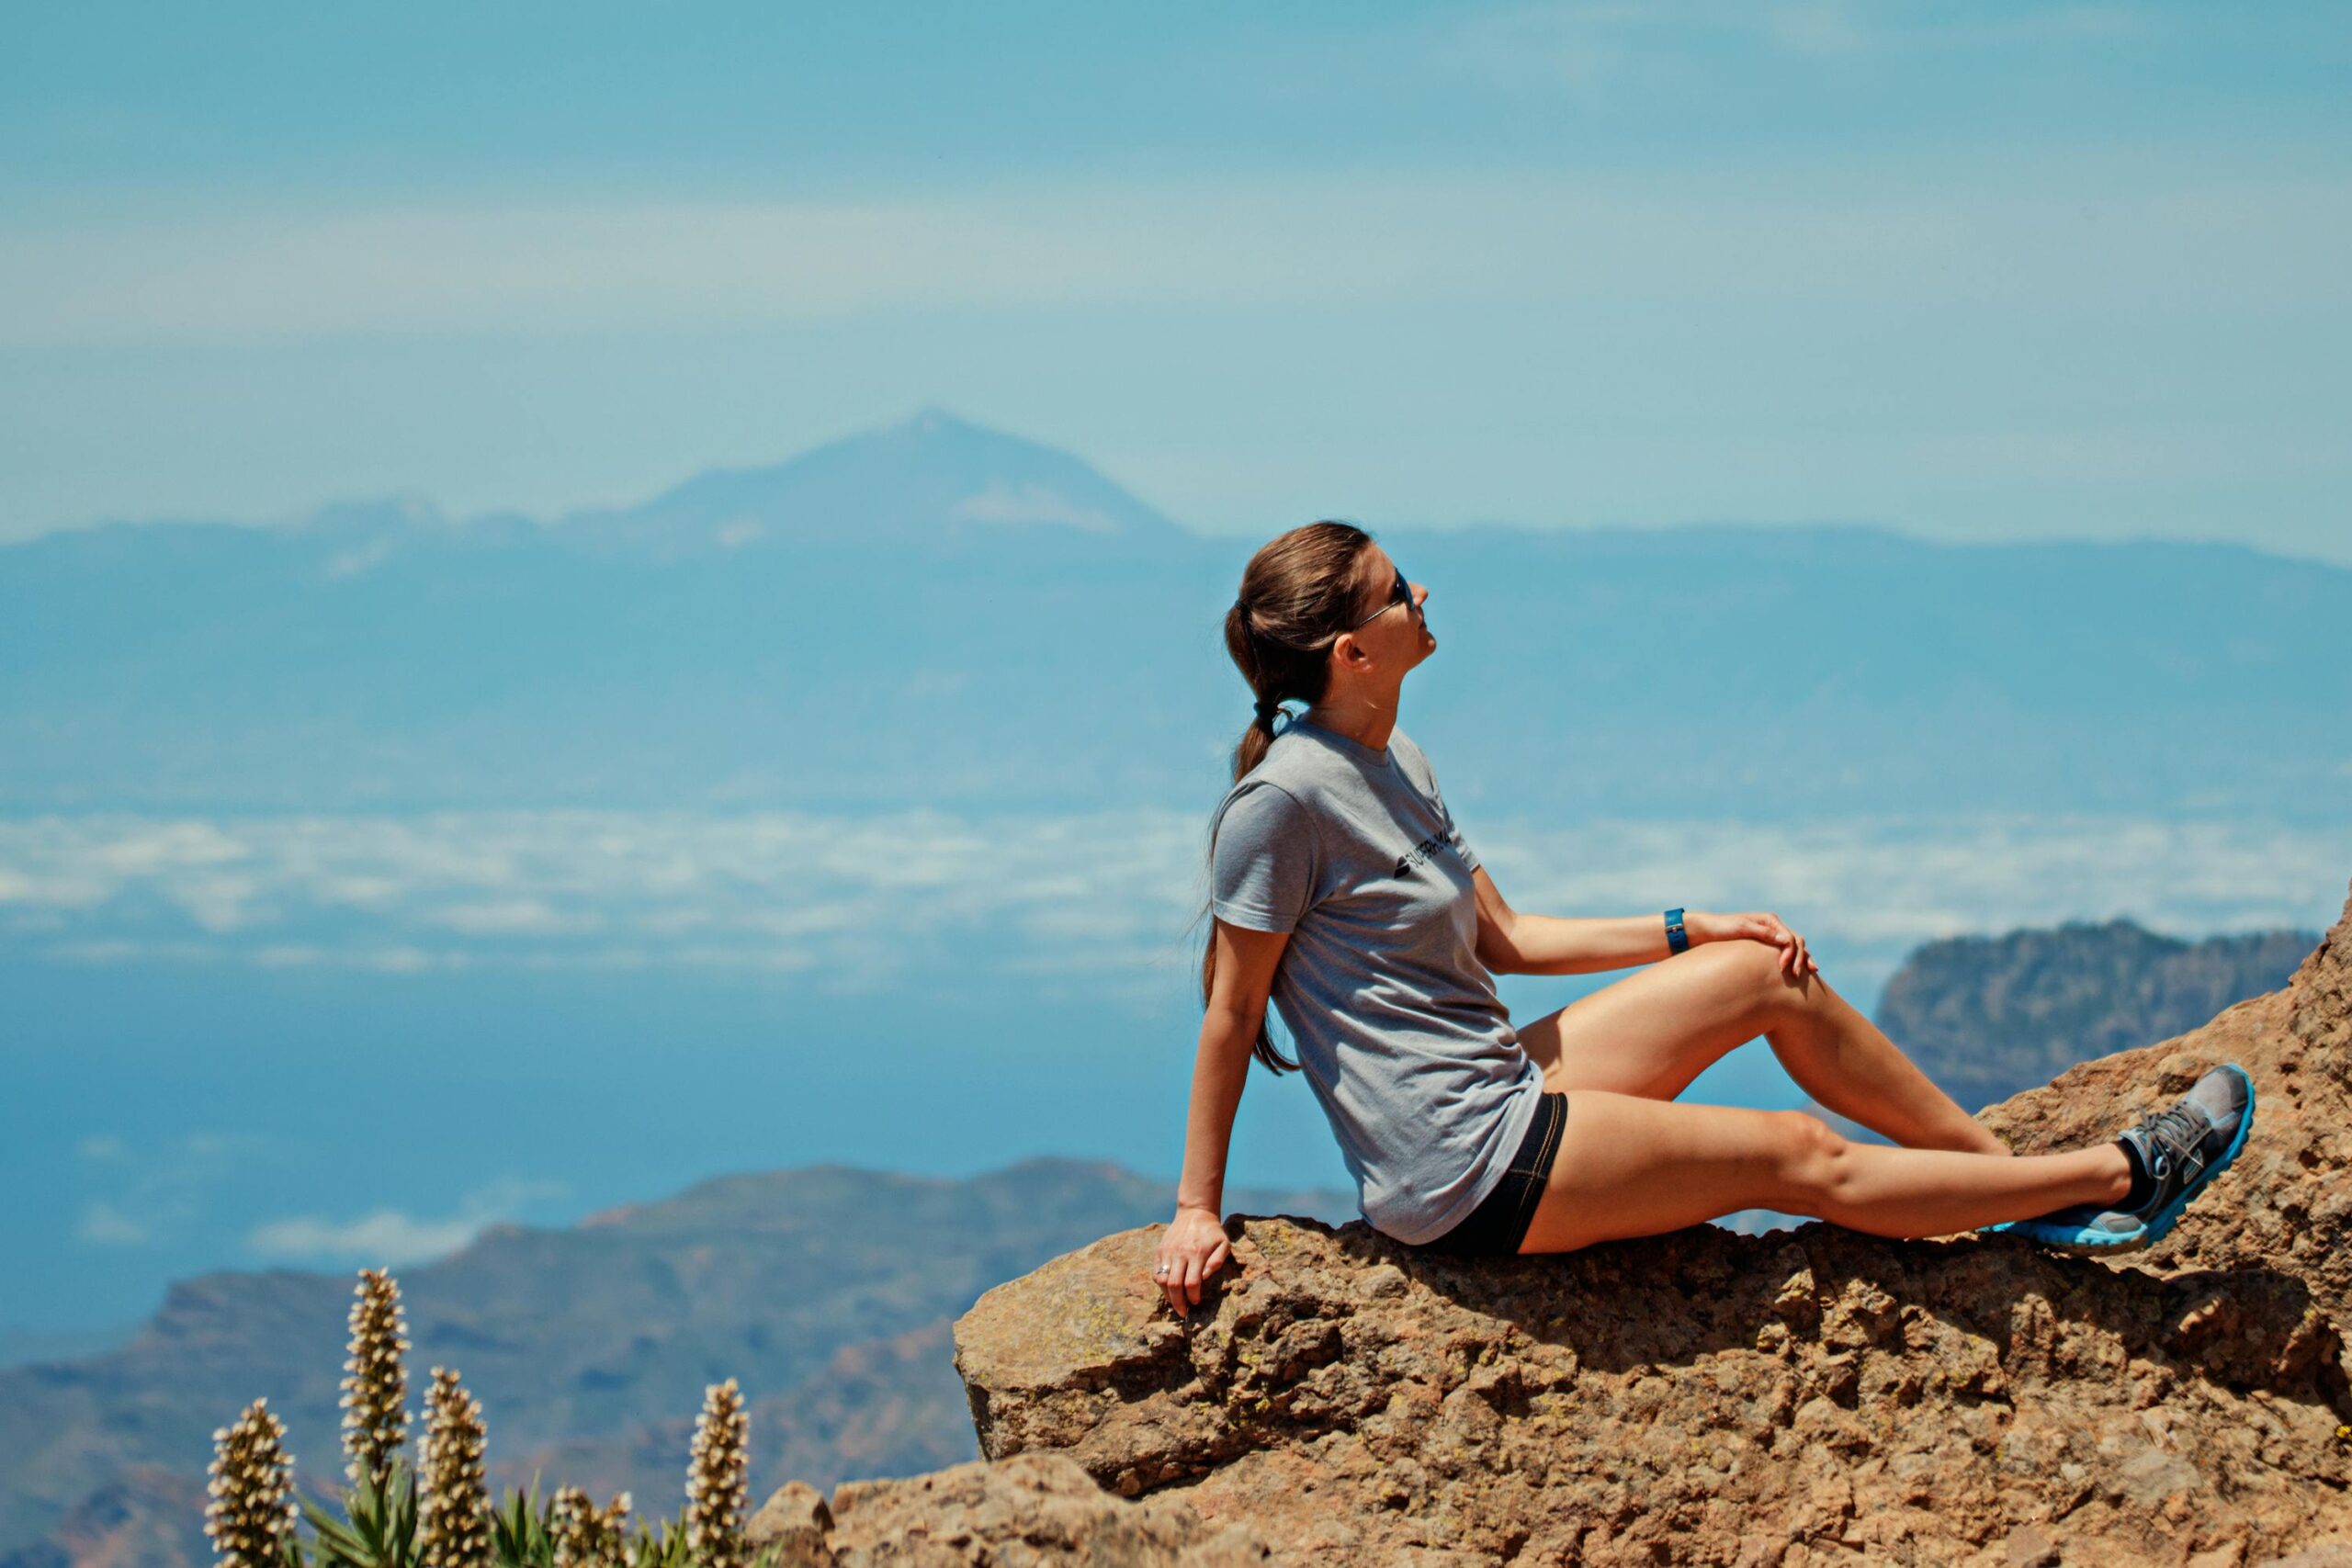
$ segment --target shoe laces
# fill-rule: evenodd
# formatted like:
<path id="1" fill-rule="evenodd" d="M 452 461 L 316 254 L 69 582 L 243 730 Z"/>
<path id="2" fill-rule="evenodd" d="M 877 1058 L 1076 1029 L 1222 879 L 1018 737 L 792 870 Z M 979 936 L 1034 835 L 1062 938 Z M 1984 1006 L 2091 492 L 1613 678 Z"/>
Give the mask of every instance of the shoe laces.
<path id="1" fill-rule="evenodd" d="M 2186 1155 L 2196 1150 L 2209 1127 L 2208 1123 L 2188 1111 L 2176 1107 L 2145 1116 L 2137 1128 L 2150 1143 L 2168 1155 Z"/>

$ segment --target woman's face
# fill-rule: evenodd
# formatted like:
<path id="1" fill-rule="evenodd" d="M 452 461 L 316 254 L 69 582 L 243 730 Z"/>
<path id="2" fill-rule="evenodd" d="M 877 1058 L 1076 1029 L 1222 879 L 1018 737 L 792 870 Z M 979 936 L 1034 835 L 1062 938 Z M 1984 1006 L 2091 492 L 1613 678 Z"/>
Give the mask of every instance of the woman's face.
<path id="1" fill-rule="evenodd" d="M 1407 581 L 1408 598 L 1400 604 L 1395 597 L 1399 570 L 1384 548 L 1374 543 L 1364 551 L 1359 565 L 1359 596 L 1353 618 L 1363 622 L 1351 634 L 1378 665 L 1410 670 L 1435 649 L 1438 641 L 1428 627 L 1424 605 L 1430 592 L 1425 585 Z"/>

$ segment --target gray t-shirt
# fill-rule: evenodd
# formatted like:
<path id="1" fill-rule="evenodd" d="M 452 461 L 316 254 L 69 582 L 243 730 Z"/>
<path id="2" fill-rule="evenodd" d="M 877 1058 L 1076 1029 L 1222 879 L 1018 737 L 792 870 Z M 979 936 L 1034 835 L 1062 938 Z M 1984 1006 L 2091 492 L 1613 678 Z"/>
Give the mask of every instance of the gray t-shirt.
<path id="1" fill-rule="evenodd" d="M 1270 998 L 1294 1039 L 1296 1056 L 1334 1131 L 1369 1224 L 1408 1245 L 1436 1239 L 1470 1213 L 1500 1181 L 1538 1107 L 1543 1074 L 1520 1043 L 1488 972 L 1476 957 L 1476 858 L 1453 824 L 1423 752 L 1397 728 L 1380 752 L 1306 720 L 1294 719 L 1275 736 L 1261 763 L 1233 785 L 1213 818 L 1212 912 L 1246 929 L 1290 932 Z"/>

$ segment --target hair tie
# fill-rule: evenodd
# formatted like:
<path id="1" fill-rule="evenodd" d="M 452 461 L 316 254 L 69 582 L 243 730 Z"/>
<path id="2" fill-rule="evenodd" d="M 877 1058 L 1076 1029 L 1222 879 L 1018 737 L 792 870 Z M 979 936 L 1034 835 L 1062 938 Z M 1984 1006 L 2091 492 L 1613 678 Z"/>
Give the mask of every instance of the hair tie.
<path id="1" fill-rule="evenodd" d="M 1280 699 L 1268 700 L 1261 699 L 1254 704 L 1257 719 L 1272 731 L 1274 716 L 1281 713 Z"/>

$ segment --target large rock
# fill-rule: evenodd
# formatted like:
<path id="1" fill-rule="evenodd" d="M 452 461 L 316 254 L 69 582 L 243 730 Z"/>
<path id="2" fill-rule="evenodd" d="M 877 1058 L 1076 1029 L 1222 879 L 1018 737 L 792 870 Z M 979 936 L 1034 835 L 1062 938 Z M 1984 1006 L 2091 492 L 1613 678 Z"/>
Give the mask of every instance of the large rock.
<path id="1" fill-rule="evenodd" d="M 1186 1502 L 1209 1524 L 1247 1521 L 1283 1562 L 1813 1564 L 1826 1562 L 2249 1565 L 2352 1538 L 2345 1216 L 2352 1208 L 2352 904 L 2285 991 L 2235 1007 L 2193 1035 L 2090 1064 L 1986 1115 L 2024 1149 L 2089 1142 L 2178 1091 L 2210 1061 L 2235 1058 L 2252 1071 L 2263 1100 L 2249 1147 L 2171 1238 L 2136 1259 L 2103 1264 L 2054 1256 L 2008 1237 L 1892 1243 L 1819 1224 L 1758 1238 L 1702 1228 L 1553 1257 L 1472 1262 L 1419 1256 L 1363 1225 L 1238 1215 L 1227 1223 L 1235 1258 L 1189 1320 L 1180 1323 L 1148 1280 L 1159 1226 L 1114 1234 L 987 1293 L 956 1326 L 957 1358 L 986 1455 L 1066 1454 L 1110 1492 Z"/>

